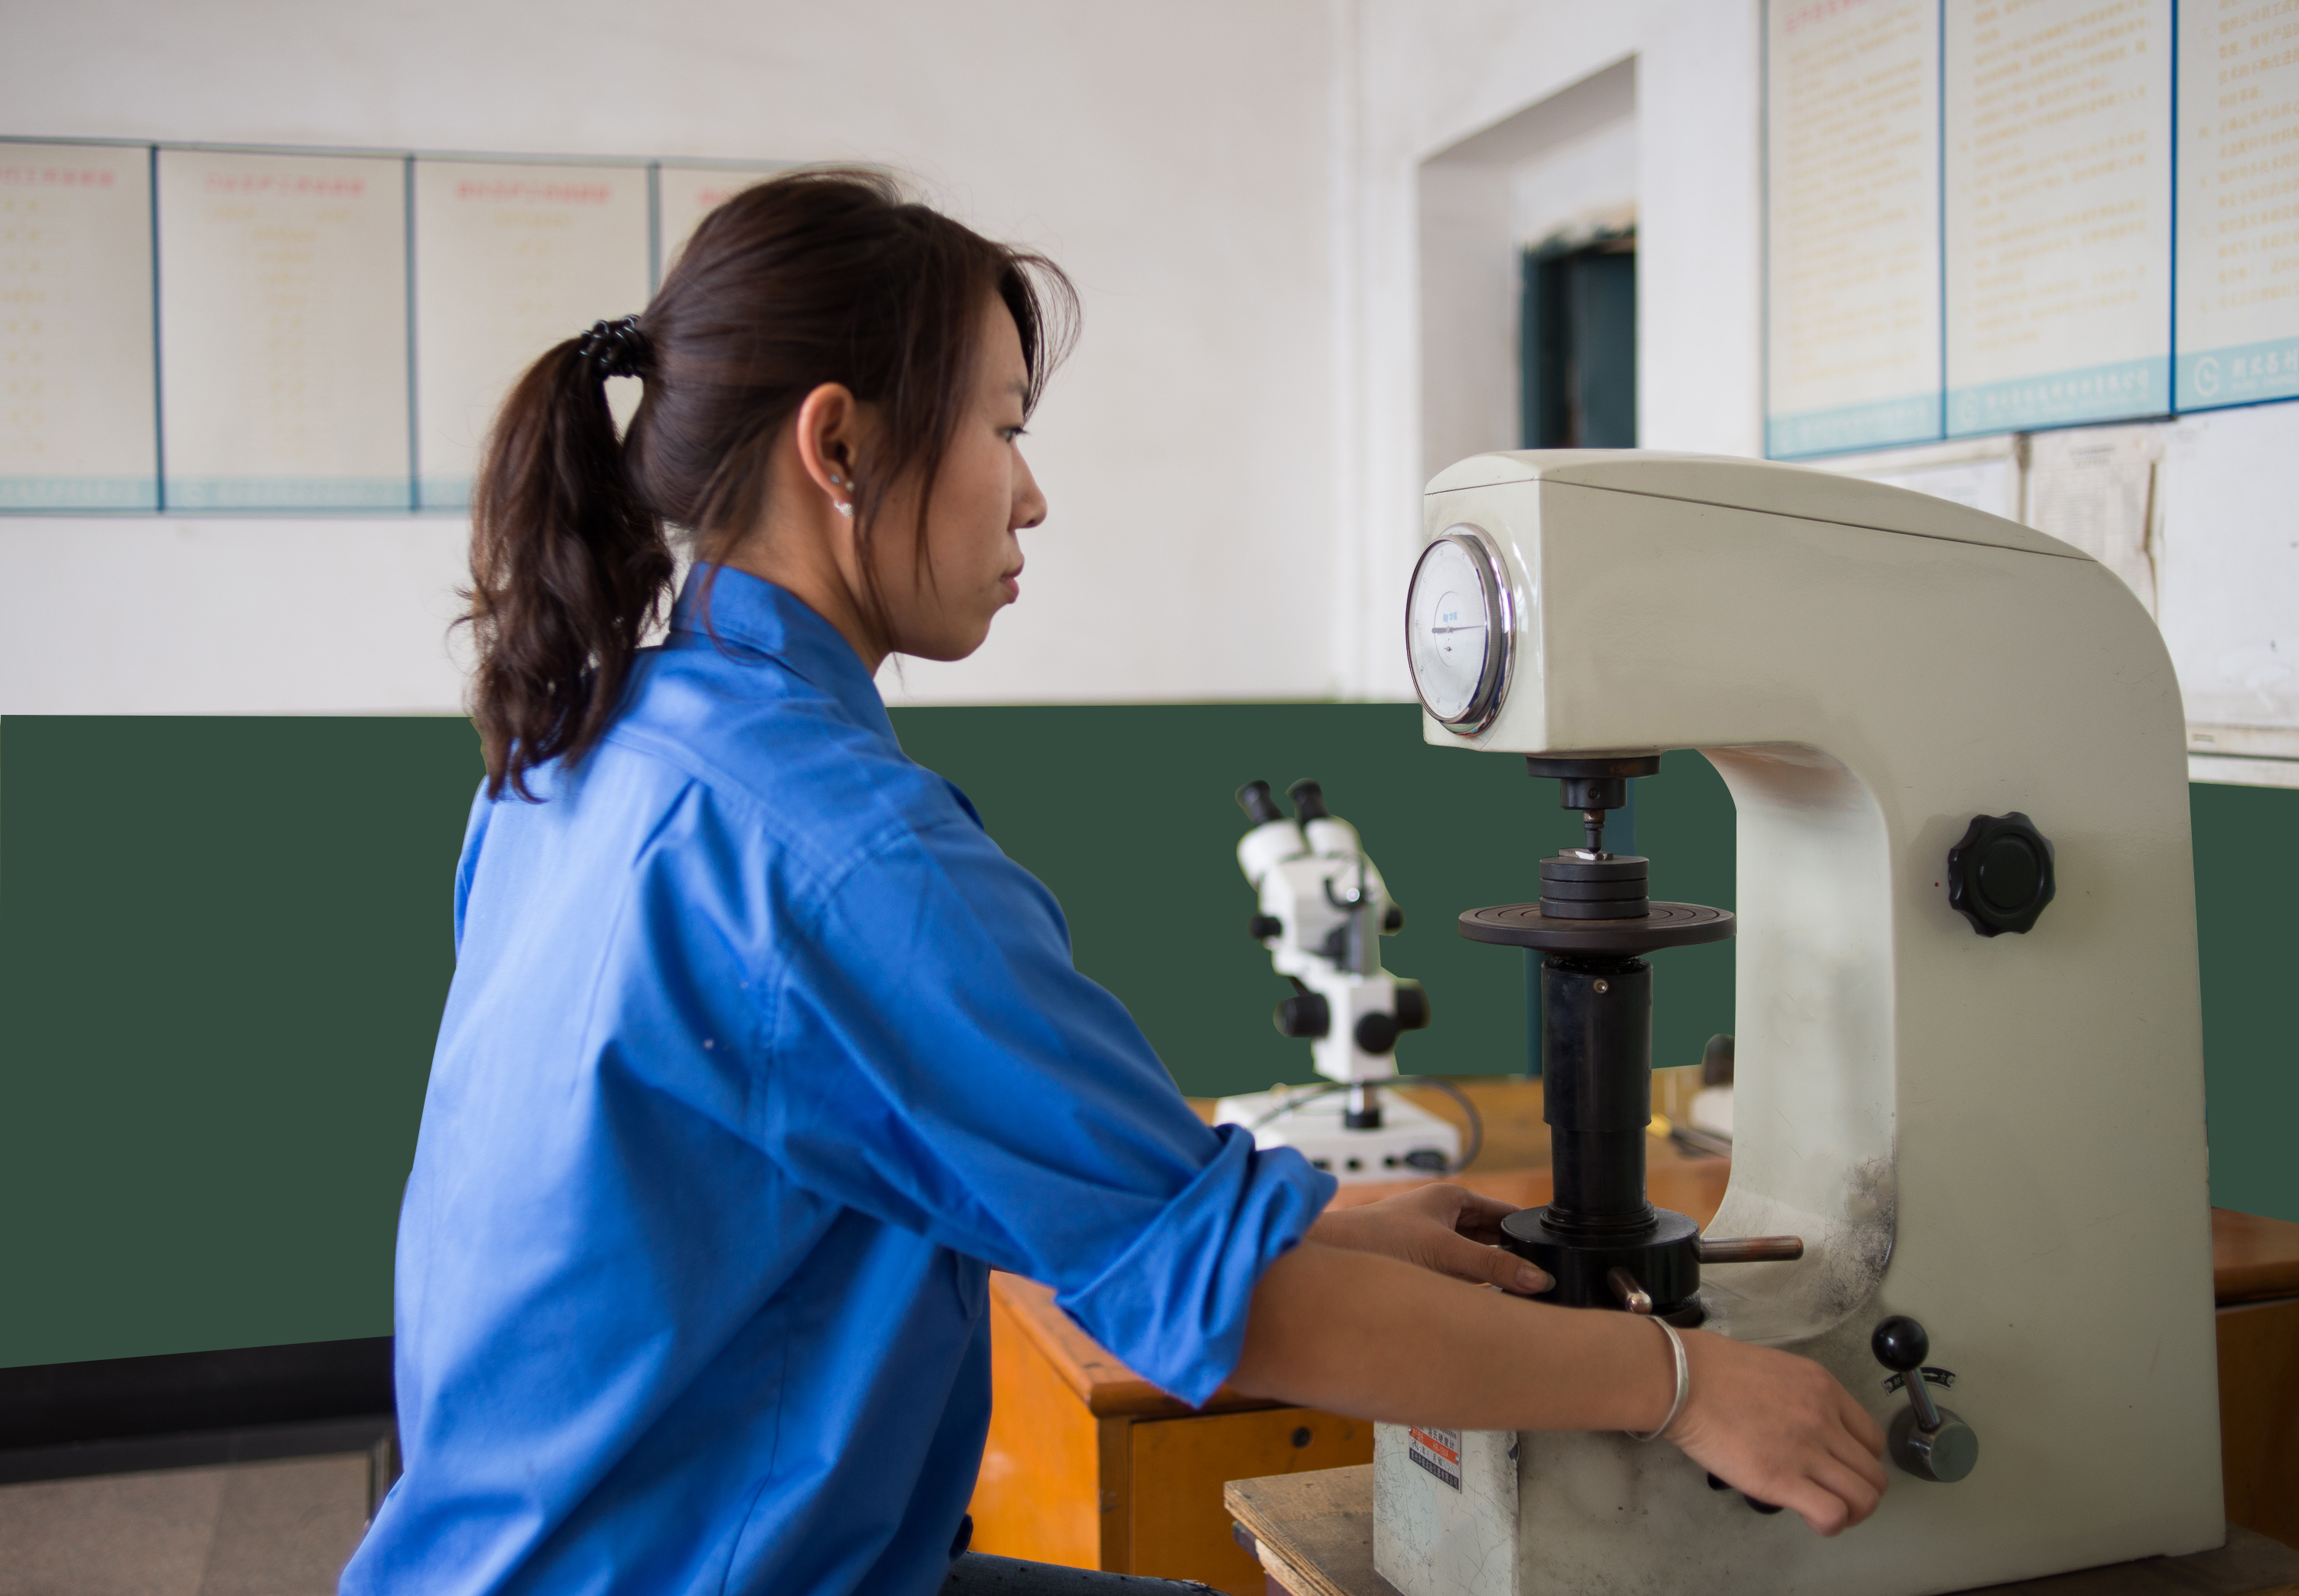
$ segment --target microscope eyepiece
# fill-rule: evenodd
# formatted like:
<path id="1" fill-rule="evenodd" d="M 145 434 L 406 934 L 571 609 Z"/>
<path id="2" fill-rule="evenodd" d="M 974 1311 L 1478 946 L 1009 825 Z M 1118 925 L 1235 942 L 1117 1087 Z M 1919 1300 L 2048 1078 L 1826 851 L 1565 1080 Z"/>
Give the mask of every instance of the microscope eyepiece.
<path id="1" fill-rule="evenodd" d="M 1249 782 L 1238 789 L 1235 797 L 1237 802 L 1256 826 L 1281 820 L 1283 816 L 1274 798 L 1268 781 L 1257 780 Z"/>
<path id="2" fill-rule="evenodd" d="M 1297 819 L 1303 823 L 1329 817 L 1320 782 L 1306 778 L 1296 781 L 1287 790 L 1294 806 Z"/>

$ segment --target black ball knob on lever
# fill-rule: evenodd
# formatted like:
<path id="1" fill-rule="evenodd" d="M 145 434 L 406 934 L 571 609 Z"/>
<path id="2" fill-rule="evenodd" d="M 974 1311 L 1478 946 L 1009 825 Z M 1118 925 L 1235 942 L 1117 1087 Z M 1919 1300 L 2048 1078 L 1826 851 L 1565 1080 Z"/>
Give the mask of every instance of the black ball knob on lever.
<path id="1" fill-rule="evenodd" d="M 1881 1320 L 1872 1335 L 1871 1350 L 1880 1363 L 1901 1376 L 1911 1403 L 1896 1416 L 1888 1430 L 1888 1451 L 1903 1470 L 1921 1479 L 1942 1483 L 1958 1482 L 1971 1473 L 1979 1453 L 1976 1434 L 1955 1413 L 1934 1403 L 1927 1385 L 1924 1361 L 1930 1353 L 1929 1336 L 1920 1322 L 1903 1315 Z"/>

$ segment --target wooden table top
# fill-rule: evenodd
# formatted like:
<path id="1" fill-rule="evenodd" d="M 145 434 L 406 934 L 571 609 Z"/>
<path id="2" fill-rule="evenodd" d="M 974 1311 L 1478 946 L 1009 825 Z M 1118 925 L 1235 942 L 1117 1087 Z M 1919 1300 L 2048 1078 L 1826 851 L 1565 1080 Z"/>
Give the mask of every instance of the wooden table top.
<path id="1" fill-rule="evenodd" d="M 1191 1409 L 1135 1373 L 1102 1348 L 1054 1304 L 1051 1289 L 1014 1276 L 993 1273 L 992 1292 L 1060 1377 L 1096 1416 L 1177 1417 L 1195 1411 L 1232 1410 L 1273 1405 L 1223 1388 L 1202 1410 Z M 1467 1078 L 1455 1083 L 1475 1102 L 1485 1124 L 1485 1143 L 1475 1163 L 1455 1180 L 1470 1189 L 1525 1208 L 1546 1203 L 1553 1193 L 1540 1081 L 1517 1077 Z M 2220 1305 L 2299 1295 L 2299 1223 L 2214 1209 L 2212 1212 L 2215 1294 Z M 1685 1213 L 1705 1227 L 1721 1204 L 1730 1171 L 1729 1159 L 1691 1155 L 1664 1137 L 1647 1141 L 1647 1191 L 1655 1204 Z M 1332 1205 L 1342 1208 L 1370 1203 L 1427 1183 L 1425 1178 L 1341 1186 Z M 1440 1091 L 1406 1087 L 1401 1095 L 1457 1124 L 1466 1123 L 1457 1104 Z M 1197 1099 L 1192 1105 L 1210 1120 L 1214 1100 Z"/>
<path id="2" fill-rule="evenodd" d="M 1373 1568 L 1373 1467 L 1360 1466 L 1232 1482 L 1224 1488 L 1224 1504 L 1234 1521 L 1265 1550 L 1264 1567 L 1294 1596 L 1398 1596 L 1393 1586 Z M 2240 1526 L 2230 1526 L 2224 1548 L 2179 1559 L 2158 1558 L 1983 1588 L 1970 1596 L 2289 1596 L 2299 1592 L 2299 1551 Z"/>

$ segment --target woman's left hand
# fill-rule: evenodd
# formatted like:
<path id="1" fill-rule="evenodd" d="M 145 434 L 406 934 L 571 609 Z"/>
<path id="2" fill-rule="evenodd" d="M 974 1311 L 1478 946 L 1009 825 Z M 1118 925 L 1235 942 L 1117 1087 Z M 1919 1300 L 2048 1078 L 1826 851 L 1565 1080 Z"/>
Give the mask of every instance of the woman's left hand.
<path id="1" fill-rule="evenodd" d="M 1308 1238 L 1330 1246 L 1384 1254 L 1440 1273 L 1473 1282 L 1491 1285 L 1515 1294 L 1532 1295 L 1549 1290 L 1554 1283 L 1544 1271 L 1498 1246 L 1500 1220 L 1516 1211 L 1514 1205 L 1474 1194 L 1457 1185 L 1439 1182 L 1363 1206 L 1327 1211 L 1312 1227 Z"/>

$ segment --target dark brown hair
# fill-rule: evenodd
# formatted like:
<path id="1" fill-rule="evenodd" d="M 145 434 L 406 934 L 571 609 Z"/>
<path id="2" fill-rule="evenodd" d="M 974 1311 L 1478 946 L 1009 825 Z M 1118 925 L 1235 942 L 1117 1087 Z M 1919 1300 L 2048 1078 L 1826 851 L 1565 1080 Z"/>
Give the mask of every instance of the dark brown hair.
<path id="1" fill-rule="evenodd" d="M 837 382 L 880 412 L 873 449 L 851 463 L 866 623 L 886 633 L 870 550 L 880 510 L 898 483 L 918 484 L 915 555 L 924 561 L 926 503 L 967 399 L 985 305 L 993 296 L 1013 314 L 1031 378 L 1025 410 L 1033 408 L 1075 325 L 1076 298 L 1068 280 L 1045 258 L 996 244 L 903 194 L 892 180 L 874 171 L 836 169 L 790 172 L 737 194 L 704 219 L 644 312 L 629 324 L 553 346 L 515 385 L 495 421 L 475 489 L 469 612 L 478 655 L 470 702 L 486 755 L 488 795 L 530 798 L 527 773 L 550 760 L 580 761 L 610 724 L 643 634 L 660 621 L 675 568 L 665 527 L 685 528 L 709 559 L 756 527 L 764 511 L 771 443 L 810 390 Z M 603 391 L 609 373 L 641 376 L 643 396 L 620 442 Z"/>

